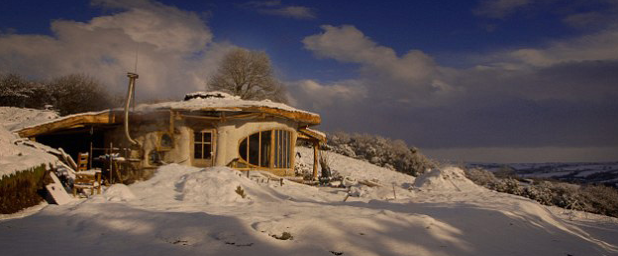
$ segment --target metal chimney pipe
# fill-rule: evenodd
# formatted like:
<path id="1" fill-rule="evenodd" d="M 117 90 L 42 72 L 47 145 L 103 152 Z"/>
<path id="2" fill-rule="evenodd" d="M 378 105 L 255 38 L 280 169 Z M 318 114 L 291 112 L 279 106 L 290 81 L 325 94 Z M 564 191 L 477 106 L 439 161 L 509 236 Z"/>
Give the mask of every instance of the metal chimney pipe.
<path id="1" fill-rule="evenodd" d="M 129 82 L 126 100 L 125 102 L 124 117 L 124 121 L 125 135 L 127 139 L 131 144 L 135 145 L 139 145 L 139 143 L 131 138 L 130 134 L 129 133 L 129 108 L 131 101 L 131 100 L 134 96 L 135 84 L 135 80 L 139 77 L 137 74 L 129 72 L 127 75 L 129 78 Z"/>

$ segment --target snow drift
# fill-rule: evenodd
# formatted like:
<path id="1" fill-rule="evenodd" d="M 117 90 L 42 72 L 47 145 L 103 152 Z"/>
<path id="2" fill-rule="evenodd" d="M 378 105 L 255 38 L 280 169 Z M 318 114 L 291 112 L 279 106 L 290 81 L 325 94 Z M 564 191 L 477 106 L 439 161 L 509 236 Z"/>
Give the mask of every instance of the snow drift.
<path id="1" fill-rule="evenodd" d="M 421 190 L 431 191 L 450 192 L 479 191 L 483 190 L 483 188 L 475 184 L 465 176 L 464 170 L 456 167 L 446 167 L 442 169 L 434 169 L 427 172 L 416 178 L 414 183 L 414 187 Z"/>

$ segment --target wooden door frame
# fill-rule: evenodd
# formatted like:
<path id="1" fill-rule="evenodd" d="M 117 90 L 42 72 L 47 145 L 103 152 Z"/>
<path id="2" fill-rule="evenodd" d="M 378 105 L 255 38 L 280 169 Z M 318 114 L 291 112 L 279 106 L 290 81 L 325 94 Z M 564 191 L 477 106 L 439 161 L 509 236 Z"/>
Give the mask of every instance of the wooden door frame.
<path id="1" fill-rule="evenodd" d="M 191 160 L 192 166 L 203 167 L 207 167 L 214 166 L 214 162 L 216 153 L 216 129 L 212 128 L 204 128 L 206 129 L 198 130 L 194 130 L 191 134 L 191 144 L 190 148 Z M 210 163 L 208 160 L 198 159 L 195 158 L 195 133 L 199 133 L 197 132 L 201 133 L 210 132 L 211 136 L 211 150 Z"/>

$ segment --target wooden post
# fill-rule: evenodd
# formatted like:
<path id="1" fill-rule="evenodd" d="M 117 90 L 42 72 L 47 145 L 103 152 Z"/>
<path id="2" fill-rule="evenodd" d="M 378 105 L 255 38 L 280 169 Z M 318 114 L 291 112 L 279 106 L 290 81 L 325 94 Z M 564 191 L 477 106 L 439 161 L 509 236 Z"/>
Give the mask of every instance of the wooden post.
<path id="1" fill-rule="evenodd" d="M 113 148 L 113 142 L 110 142 L 110 149 L 108 157 L 109 157 L 110 169 L 109 179 L 110 187 L 112 183 L 113 185 L 113 175 L 112 177 L 113 171 L 113 162 L 112 158 Z"/>
<path id="2" fill-rule="evenodd" d="M 175 122 L 175 114 L 173 110 L 170 110 L 170 114 L 169 127 L 169 131 L 171 136 L 174 136 Z"/>
<path id="3" fill-rule="evenodd" d="M 93 155 L 92 157 L 93 151 L 93 145 L 92 138 L 90 144 L 89 160 L 88 165 L 89 163 L 89 168 L 87 169 L 92 169 L 92 165 Z"/>
<path id="4" fill-rule="evenodd" d="M 318 174 L 318 151 L 319 143 L 320 142 L 316 141 L 313 146 L 314 146 L 314 152 L 313 175 L 313 179 L 316 180 L 317 180 Z"/>
<path id="5" fill-rule="evenodd" d="M 98 172 L 94 175 L 96 175 L 98 184 L 97 190 L 97 194 L 101 194 L 101 172 Z"/>
<path id="6" fill-rule="evenodd" d="M 394 197 L 394 199 L 397 199 L 396 194 L 395 188 L 395 184 L 392 184 L 393 193 Z"/>

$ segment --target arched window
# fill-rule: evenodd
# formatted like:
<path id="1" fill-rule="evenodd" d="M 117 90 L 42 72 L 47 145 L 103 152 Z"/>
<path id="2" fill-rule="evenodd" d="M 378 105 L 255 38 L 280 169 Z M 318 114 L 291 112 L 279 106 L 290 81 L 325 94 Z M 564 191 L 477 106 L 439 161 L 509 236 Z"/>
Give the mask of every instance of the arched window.
<path id="1" fill-rule="evenodd" d="M 292 132 L 285 130 L 267 130 L 252 134 L 241 141 L 239 145 L 239 153 L 241 160 L 253 166 L 269 168 L 290 168 L 291 164 L 290 160 L 292 137 Z"/>

